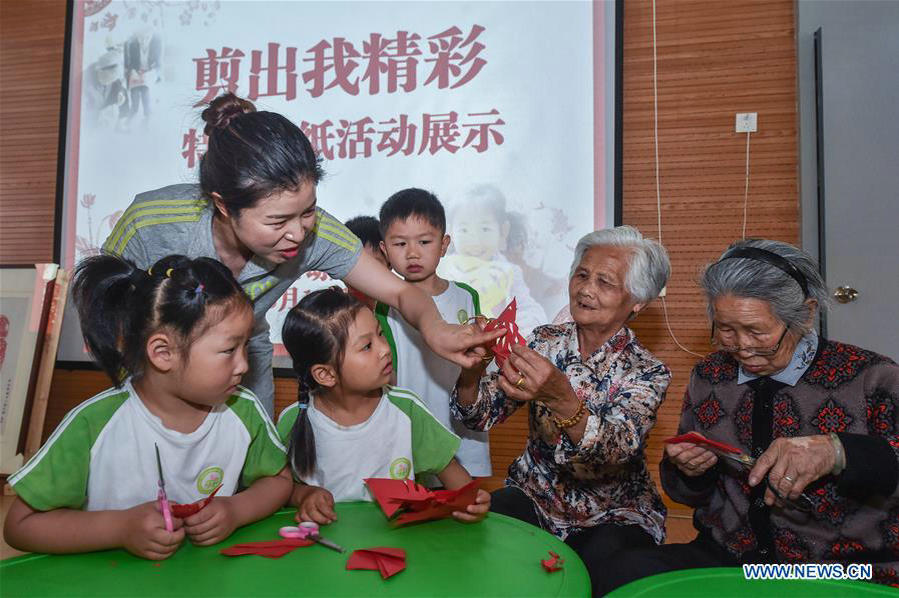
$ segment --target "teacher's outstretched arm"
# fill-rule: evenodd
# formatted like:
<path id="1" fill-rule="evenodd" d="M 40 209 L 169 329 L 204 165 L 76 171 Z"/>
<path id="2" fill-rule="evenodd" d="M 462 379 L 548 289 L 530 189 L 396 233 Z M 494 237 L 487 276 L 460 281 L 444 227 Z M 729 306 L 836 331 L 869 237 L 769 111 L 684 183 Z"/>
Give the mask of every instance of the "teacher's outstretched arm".
<path id="1" fill-rule="evenodd" d="M 475 325 L 451 325 L 442 319 L 432 299 L 420 289 L 406 282 L 391 272 L 382 264 L 363 251 L 356 264 L 343 280 L 351 286 L 365 294 L 398 310 L 406 321 L 419 330 L 428 346 L 440 356 L 465 368 L 472 368 L 486 353 L 483 346 L 501 337 L 504 331 L 483 332 Z"/>

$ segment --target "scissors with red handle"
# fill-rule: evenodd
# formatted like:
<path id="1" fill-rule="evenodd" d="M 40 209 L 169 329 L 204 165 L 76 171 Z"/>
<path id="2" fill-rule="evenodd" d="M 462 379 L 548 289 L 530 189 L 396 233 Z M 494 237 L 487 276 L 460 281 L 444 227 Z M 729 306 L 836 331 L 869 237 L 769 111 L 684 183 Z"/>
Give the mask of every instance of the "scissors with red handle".
<path id="1" fill-rule="evenodd" d="M 305 521 L 296 526 L 288 526 L 279 528 L 279 533 L 283 538 L 292 539 L 307 539 L 315 542 L 341 553 L 345 552 L 345 548 L 331 541 L 321 537 L 319 534 L 320 529 L 318 524 L 311 521 Z"/>
<path id="2" fill-rule="evenodd" d="M 168 532 L 173 532 L 173 523 L 171 510 L 165 490 L 165 486 L 158 445 L 154 443 L 158 470 L 158 489 L 157 500 L 164 518 L 165 527 Z"/>

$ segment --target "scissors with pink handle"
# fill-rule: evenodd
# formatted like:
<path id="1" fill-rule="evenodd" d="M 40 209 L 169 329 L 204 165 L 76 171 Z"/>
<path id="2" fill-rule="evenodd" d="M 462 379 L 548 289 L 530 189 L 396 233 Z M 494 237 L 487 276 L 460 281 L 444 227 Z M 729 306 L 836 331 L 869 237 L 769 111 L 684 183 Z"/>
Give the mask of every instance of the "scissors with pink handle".
<path id="1" fill-rule="evenodd" d="M 305 521 L 296 526 L 287 526 L 279 528 L 279 535 L 288 539 L 307 539 L 315 542 L 341 553 L 345 552 L 345 548 L 331 541 L 321 537 L 319 534 L 320 529 L 317 523 L 310 521 Z"/>
<path id="2" fill-rule="evenodd" d="M 167 499 L 164 480 L 162 471 L 161 462 L 158 445 L 154 443 L 158 470 L 158 489 L 157 500 L 163 515 L 166 529 L 169 533 L 173 531 L 173 523 L 170 505 Z"/>

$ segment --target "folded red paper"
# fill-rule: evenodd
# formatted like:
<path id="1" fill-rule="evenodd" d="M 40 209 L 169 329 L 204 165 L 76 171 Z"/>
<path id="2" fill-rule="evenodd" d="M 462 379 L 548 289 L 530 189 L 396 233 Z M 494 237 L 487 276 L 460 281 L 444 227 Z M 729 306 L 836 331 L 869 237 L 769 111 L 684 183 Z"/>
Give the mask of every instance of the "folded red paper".
<path id="1" fill-rule="evenodd" d="M 501 368 L 506 359 L 511 355 L 511 350 L 513 345 L 525 345 L 526 341 L 520 333 L 516 322 L 517 308 L 516 300 L 513 296 L 512 300 L 498 317 L 487 323 L 483 331 L 489 332 L 501 328 L 506 329 L 506 334 L 496 340 L 492 349 L 497 365 Z"/>
<path id="2" fill-rule="evenodd" d="M 315 543 L 311 540 L 295 539 L 282 539 L 275 541 L 246 543 L 233 545 L 233 546 L 220 550 L 221 555 L 229 556 L 258 555 L 270 558 L 279 558 L 300 547 L 309 546 Z"/>
<path id="3" fill-rule="evenodd" d="M 552 558 L 546 559 L 541 560 L 541 564 L 546 571 L 550 573 L 556 572 L 561 570 L 564 563 L 564 559 L 563 559 L 556 553 L 552 551 L 548 551 Z"/>
<path id="4" fill-rule="evenodd" d="M 378 570 L 384 580 L 406 569 L 406 554 L 403 549 L 388 547 L 375 547 L 353 551 L 347 561 L 346 570 Z"/>
<path id="5" fill-rule="evenodd" d="M 667 444 L 684 443 L 682 442 L 704 445 L 726 453 L 738 454 L 742 452 L 739 448 L 720 442 L 709 439 L 702 436 L 695 432 L 689 432 L 684 434 L 666 439 L 663 441 Z"/>
<path id="6" fill-rule="evenodd" d="M 210 495 L 203 499 L 189 504 L 170 503 L 172 515 L 178 518 L 186 518 L 198 512 L 211 502 L 216 493 L 222 488 L 221 483 Z"/>
<path id="7" fill-rule="evenodd" d="M 475 480 L 456 490 L 431 490 L 409 480 L 401 480 L 374 478 L 369 478 L 364 480 L 388 519 L 399 525 L 448 517 L 455 511 L 465 511 L 467 506 L 475 502 L 480 482 Z"/>

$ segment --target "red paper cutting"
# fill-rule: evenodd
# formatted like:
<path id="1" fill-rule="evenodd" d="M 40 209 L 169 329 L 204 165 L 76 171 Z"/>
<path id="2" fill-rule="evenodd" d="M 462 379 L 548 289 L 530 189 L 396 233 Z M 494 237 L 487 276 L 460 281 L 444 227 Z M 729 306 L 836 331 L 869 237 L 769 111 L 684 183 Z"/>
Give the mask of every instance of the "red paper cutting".
<path id="1" fill-rule="evenodd" d="M 220 550 L 221 555 L 229 556 L 258 555 L 270 558 L 279 558 L 300 547 L 308 546 L 314 544 L 312 540 L 294 539 L 282 539 L 275 541 L 246 543 L 233 545 L 233 546 Z"/>
<path id="2" fill-rule="evenodd" d="M 396 525 L 404 525 L 409 523 L 450 517 L 454 511 L 465 511 L 467 506 L 475 502 L 480 482 L 475 480 L 456 490 L 430 490 L 412 481 L 375 478 L 369 478 L 364 480 L 388 519 L 392 519 Z"/>
<path id="3" fill-rule="evenodd" d="M 378 570 L 384 580 L 400 572 L 406 568 L 406 554 L 403 549 L 388 547 L 374 547 L 366 549 L 355 550 L 348 559 L 346 565 L 346 570 Z"/>
<path id="4" fill-rule="evenodd" d="M 498 317 L 487 323 L 484 329 L 486 333 L 503 327 L 507 331 L 503 336 L 496 340 L 492 350 L 497 364 L 501 369 L 506 359 L 511 355 L 511 349 L 513 345 L 525 345 L 526 341 L 520 333 L 516 322 L 517 308 L 516 298 L 511 301 Z"/>
<path id="5" fill-rule="evenodd" d="M 217 492 L 221 489 L 222 485 L 220 484 L 210 495 L 203 499 L 189 504 L 170 503 L 172 515 L 178 518 L 186 518 L 202 510 L 213 498 Z"/>
<path id="6" fill-rule="evenodd" d="M 706 438 L 695 432 L 688 432 L 688 433 L 673 437 L 663 440 L 667 444 L 672 444 L 685 442 L 707 446 L 726 453 L 738 454 L 742 452 L 739 448 L 723 443 Z"/>
<path id="7" fill-rule="evenodd" d="M 562 565 L 564 564 L 564 560 L 556 553 L 552 551 L 548 551 L 552 558 L 546 559 L 541 560 L 541 564 L 547 572 L 552 573 L 562 570 Z"/>

